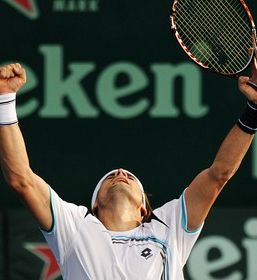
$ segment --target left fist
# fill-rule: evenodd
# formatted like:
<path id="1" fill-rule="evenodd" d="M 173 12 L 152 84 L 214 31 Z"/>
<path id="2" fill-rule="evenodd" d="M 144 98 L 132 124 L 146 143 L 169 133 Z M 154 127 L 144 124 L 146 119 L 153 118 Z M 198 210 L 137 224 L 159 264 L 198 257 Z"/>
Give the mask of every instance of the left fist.
<path id="1" fill-rule="evenodd" d="M 24 68 L 18 63 L 14 63 L 16 64 L 11 64 L 0 67 L 0 95 L 5 93 L 16 92 L 26 83 L 26 72 Z"/>

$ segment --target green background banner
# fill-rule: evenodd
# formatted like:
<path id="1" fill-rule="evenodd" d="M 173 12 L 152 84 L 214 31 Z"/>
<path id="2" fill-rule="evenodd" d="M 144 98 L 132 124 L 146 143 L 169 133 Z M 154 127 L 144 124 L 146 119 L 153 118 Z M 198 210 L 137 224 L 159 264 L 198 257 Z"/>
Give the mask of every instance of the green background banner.
<path id="1" fill-rule="evenodd" d="M 136 1 L 122 3 L 117 0 L 109 2 L 99 0 L 83 1 L 1 1 L 0 6 L 1 23 L 10 22 L 9 27 L 2 30 L 0 62 L 19 61 L 26 67 L 28 74 L 28 83 L 19 96 L 17 108 L 31 163 L 33 170 L 42 177 L 67 200 L 88 205 L 96 182 L 104 173 L 116 167 L 124 167 L 134 172 L 142 181 L 147 191 L 153 194 L 153 204 L 157 206 L 180 194 L 197 173 L 210 165 L 224 136 L 235 122 L 245 106 L 245 98 L 238 92 L 236 80 L 228 79 L 202 70 L 190 62 L 179 46 L 170 30 L 169 23 L 170 1 L 148 1 L 147 4 Z M 257 175 L 257 142 L 255 141 L 237 175 L 233 179 L 216 204 L 222 206 L 255 206 L 257 193 L 256 183 Z M 0 200 L 2 208 L 11 207 L 20 207 L 18 201 L 7 188 L 2 187 Z M 248 1 L 251 7 L 256 8 L 256 2 Z M 252 13 L 257 16 L 255 8 Z M 3 177 L 0 184 L 4 186 Z"/>
<path id="2" fill-rule="evenodd" d="M 219 208 L 211 212 L 206 222 L 202 233 L 194 248 L 193 249 L 185 270 L 185 278 L 193 280 L 208 280 L 229 279 L 252 280 L 256 279 L 257 271 L 256 261 L 257 259 L 257 208 L 248 209 L 244 208 L 240 209 L 236 208 L 229 208 L 225 209 Z"/>
<path id="3" fill-rule="evenodd" d="M 189 61 L 185 53 L 180 49 L 169 26 L 170 1 L 141 1 L 65 0 L 40 1 L 34 0 L 12 1 L 0 1 L 1 42 L 0 64 L 18 61 L 27 69 L 28 83 L 20 93 L 17 102 L 17 111 L 33 171 L 45 179 L 65 200 L 80 204 L 89 205 L 93 190 L 100 177 L 106 172 L 117 167 L 123 167 L 132 171 L 140 178 L 147 192 L 152 194 L 152 203 L 154 208 L 173 198 L 178 197 L 196 175 L 211 164 L 217 150 L 227 132 L 237 120 L 245 106 L 245 98 L 238 92 L 236 80 L 230 79 L 202 70 Z M 257 177 L 257 140 L 255 140 L 235 177 L 230 181 L 216 203 L 216 207 L 234 207 L 235 210 L 221 211 L 215 209 L 202 236 L 223 236 L 223 241 L 215 237 L 212 244 L 226 244 L 235 257 L 230 263 L 218 248 L 213 250 L 205 261 L 206 267 L 199 276 L 193 267 L 199 266 L 195 258 L 210 243 L 202 242 L 185 272 L 195 276 L 194 280 L 207 280 L 226 279 L 251 280 L 254 269 L 252 263 L 257 258 L 249 248 L 248 240 L 255 249 L 256 234 L 244 228 L 246 221 L 252 216 L 256 217 Z M 34 244 L 44 242 L 35 225 L 22 210 L 12 211 L 23 207 L 0 175 L 1 192 L 0 199 L 1 210 L 9 209 L 9 235 L 4 236 L 5 245 L 10 238 L 7 270 L 11 280 L 22 279 L 39 279 L 44 263 L 36 253 L 45 251 Z M 257 2 L 248 0 L 253 16 L 257 19 Z M 247 207 L 254 209 L 245 212 L 240 210 Z M 221 258 L 221 263 L 215 262 L 216 258 Z"/>
<path id="4" fill-rule="evenodd" d="M 40 231 L 35 222 L 27 212 L 18 210 L 12 210 L 8 212 L 8 262 L 8 280 L 35 280 L 39 279 L 44 280 L 57 280 L 60 273 L 55 260 Z"/>

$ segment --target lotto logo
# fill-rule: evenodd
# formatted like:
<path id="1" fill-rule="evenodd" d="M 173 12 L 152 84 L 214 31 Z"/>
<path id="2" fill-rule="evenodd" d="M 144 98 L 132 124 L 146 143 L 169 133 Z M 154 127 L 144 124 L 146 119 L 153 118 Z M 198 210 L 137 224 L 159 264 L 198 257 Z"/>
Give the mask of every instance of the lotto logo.
<path id="1" fill-rule="evenodd" d="M 147 259 L 152 256 L 152 250 L 148 248 L 144 249 L 141 253 L 141 256 L 145 258 L 146 259 Z"/>

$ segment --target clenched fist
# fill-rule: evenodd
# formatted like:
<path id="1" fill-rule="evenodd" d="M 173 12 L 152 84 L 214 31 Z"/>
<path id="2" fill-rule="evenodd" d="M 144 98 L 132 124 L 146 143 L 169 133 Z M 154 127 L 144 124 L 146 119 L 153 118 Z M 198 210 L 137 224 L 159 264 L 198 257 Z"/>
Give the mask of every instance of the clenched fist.
<path id="1" fill-rule="evenodd" d="M 16 92 L 26 83 L 26 72 L 24 68 L 18 63 L 14 63 L 16 64 L 11 64 L 0 67 L 0 95 L 5 93 Z"/>

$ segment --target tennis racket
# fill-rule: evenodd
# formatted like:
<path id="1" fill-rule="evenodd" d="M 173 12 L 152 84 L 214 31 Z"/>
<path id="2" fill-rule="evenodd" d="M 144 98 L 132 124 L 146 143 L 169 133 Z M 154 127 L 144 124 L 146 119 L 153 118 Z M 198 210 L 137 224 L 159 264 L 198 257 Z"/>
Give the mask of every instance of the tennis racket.
<path id="1" fill-rule="evenodd" d="M 255 57 L 257 57 L 257 41 L 255 24 L 249 8 L 243 0 L 175 0 L 172 6 L 170 21 L 171 27 L 181 47 L 194 62 L 204 68 L 220 74 L 232 77 L 238 77 L 240 73 L 247 69 Z M 257 84 L 250 79 L 249 84 L 257 89 Z"/>

